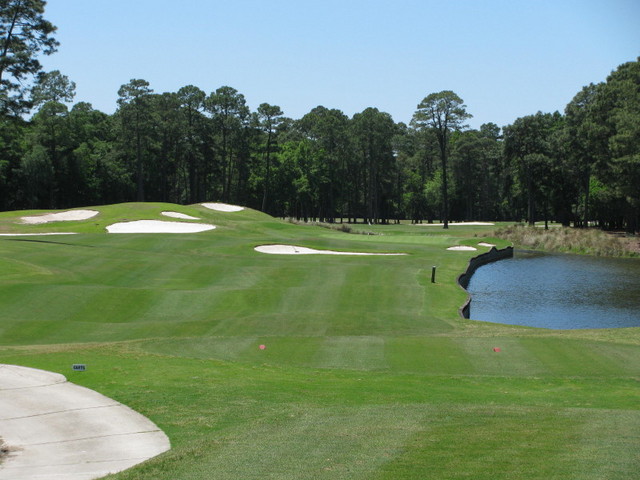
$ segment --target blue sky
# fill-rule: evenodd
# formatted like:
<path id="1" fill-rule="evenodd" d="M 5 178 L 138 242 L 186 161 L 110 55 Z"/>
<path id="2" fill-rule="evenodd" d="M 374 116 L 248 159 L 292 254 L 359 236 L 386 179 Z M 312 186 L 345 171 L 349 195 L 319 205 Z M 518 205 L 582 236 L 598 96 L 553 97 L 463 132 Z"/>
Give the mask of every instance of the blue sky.
<path id="1" fill-rule="evenodd" d="M 640 57 L 640 0 L 439 0 L 368 0 L 226 0 L 48 0 L 45 17 L 58 27 L 59 52 L 41 59 L 46 71 L 58 69 L 78 84 L 75 102 L 87 101 L 108 114 L 115 110 L 118 88 L 133 78 L 146 79 L 157 94 L 191 84 L 209 93 L 226 84 L 243 93 L 253 111 L 262 102 L 279 105 L 288 117 L 299 118 L 318 105 L 339 109 L 350 116 L 371 106 L 390 113 L 395 121 L 409 122 L 419 102 L 430 93 L 451 89 L 463 99 L 474 118 L 468 122 L 474 129 L 489 121 L 504 127 L 519 117 L 541 111 L 561 110 L 585 84 L 601 82 L 620 64 Z"/>

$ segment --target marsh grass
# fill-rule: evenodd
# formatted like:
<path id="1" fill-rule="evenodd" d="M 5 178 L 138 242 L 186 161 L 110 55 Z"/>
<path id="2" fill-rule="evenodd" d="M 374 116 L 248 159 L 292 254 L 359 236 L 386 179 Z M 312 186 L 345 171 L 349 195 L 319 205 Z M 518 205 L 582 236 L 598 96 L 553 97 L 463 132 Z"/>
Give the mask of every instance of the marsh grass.
<path id="1" fill-rule="evenodd" d="M 518 248 L 523 248 L 537 250 L 584 254 L 599 256 L 618 257 L 637 256 L 639 255 L 628 248 L 628 244 L 617 237 L 597 229 L 582 229 L 562 227 L 547 229 L 518 225 L 513 225 L 500 228 L 495 231 L 495 236 L 512 242 Z"/>

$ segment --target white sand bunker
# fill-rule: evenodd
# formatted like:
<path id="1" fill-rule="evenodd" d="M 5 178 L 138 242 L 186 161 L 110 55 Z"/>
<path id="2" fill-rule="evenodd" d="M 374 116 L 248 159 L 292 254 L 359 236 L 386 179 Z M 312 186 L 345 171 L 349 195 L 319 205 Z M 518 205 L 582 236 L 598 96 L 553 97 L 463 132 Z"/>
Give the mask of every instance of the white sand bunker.
<path id="1" fill-rule="evenodd" d="M 56 232 L 52 233 L 0 233 L 0 236 L 42 236 L 63 235 L 74 235 L 77 233 L 71 232 Z"/>
<path id="2" fill-rule="evenodd" d="M 494 223 L 482 222 L 449 222 L 448 225 L 451 226 L 491 226 L 495 225 Z M 423 223 L 421 224 L 413 224 L 416 226 L 426 226 L 424 227 L 433 226 L 442 226 L 445 224 L 441 223 Z"/>
<path id="3" fill-rule="evenodd" d="M 222 212 L 236 212 L 244 210 L 244 207 L 222 203 L 217 203 L 202 203 L 201 205 L 209 209 Z"/>
<path id="4" fill-rule="evenodd" d="M 21 218 L 22 222 L 26 224 L 42 224 L 51 222 L 66 221 L 80 221 L 89 219 L 97 215 L 100 212 L 92 210 L 71 210 L 69 211 L 32 216 L 25 216 Z"/>
<path id="5" fill-rule="evenodd" d="M 454 251 L 474 251 L 478 250 L 474 247 L 470 246 L 451 246 L 453 247 L 448 247 L 447 250 Z"/>
<path id="6" fill-rule="evenodd" d="M 164 211 L 160 213 L 165 216 L 174 218 L 190 220 L 199 220 L 200 218 L 177 212 L 169 211 Z"/>
<path id="7" fill-rule="evenodd" d="M 375 253 L 353 252 L 349 252 L 326 250 L 318 250 L 310 248 L 291 245 L 279 245 L 264 245 L 255 247 L 254 250 L 261 253 L 281 255 L 319 254 L 330 255 L 356 255 L 365 256 L 363 255 L 372 256 L 388 256 L 407 255 L 404 253 Z"/>
<path id="8" fill-rule="evenodd" d="M 478 243 L 479 246 L 488 247 L 494 247 L 497 245 L 493 244 L 484 242 L 482 242 Z"/>
<path id="9" fill-rule="evenodd" d="M 109 233 L 197 233 L 216 229 L 215 225 L 178 222 L 151 220 L 138 220 L 140 221 L 121 222 L 105 227 Z"/>

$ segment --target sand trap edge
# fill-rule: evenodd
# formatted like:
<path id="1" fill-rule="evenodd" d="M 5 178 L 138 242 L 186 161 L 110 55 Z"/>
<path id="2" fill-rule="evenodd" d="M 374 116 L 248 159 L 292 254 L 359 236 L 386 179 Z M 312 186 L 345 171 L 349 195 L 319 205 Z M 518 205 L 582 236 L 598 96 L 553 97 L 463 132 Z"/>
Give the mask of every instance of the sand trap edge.
<path id="1" fill-rule="evenodd" d="M 214 202 L 207 202 L 205 203 L 201 203 L 202 206 L 211 210 L 228 213 L 233 212 L 238 212 L 244 210 L 244 207 L 224 203 Z"/>
<path id="2" fill-rule="evenodd" d="M 408 255 L 405 253 L 377 253 L 355 252 L 350 252 L 326 250 L 319 250 L 301 246 L 277 244 L 270 245 L 262 245 L 254 247 L 254 250 L 261 253 L 275 255 L 338 255 L 361 256 L 395 256 Z"/>
<path id="3" fill-rule="evenodd" d="M 52 233 L 0 233 L 0 236 L 10 237 L 19 236 L 44 236 L 67 235 L 75 235 L 78 233 L 74 232 L 56 232 Z"/>
<path id="4" fill-rule="evenodd" d="M 164 211 L 160 213 L 162 214 L 162 215 L 167 217 L 174 218 L 189 220 L 198 220 L 202 219 L 200 217 L 196 217 L 182 213 L 178 212 L 170 211 Z"/>
<path id="5" fill-rule="evenodd" d="M 30 224 L 34 225 L 62 221 L 80 221 L 87 220 L 94 217 L 100 213 L 95 210 L 69 210 L 62 212 L 50 213 L 39 215 L 21 217 L 22 224 Z"/>
<path id="6" fill-rule="evenodd" d="M 491 248 L 496 246 L 497 245 L 485 242 L 482 242 L 478 243 L 479 246 Z"/>
<path id="7" fill-rule="evenodd" d="M 177 222 L 154 220 L 138 220 L 127 222 L 119 222 L 106 227 L 107 232 L 117 234 L 130 233 L 169 233 L 173 234 L 196 233 L 213 230 L 217 227 L 215 225 L 194 223 Z"/>

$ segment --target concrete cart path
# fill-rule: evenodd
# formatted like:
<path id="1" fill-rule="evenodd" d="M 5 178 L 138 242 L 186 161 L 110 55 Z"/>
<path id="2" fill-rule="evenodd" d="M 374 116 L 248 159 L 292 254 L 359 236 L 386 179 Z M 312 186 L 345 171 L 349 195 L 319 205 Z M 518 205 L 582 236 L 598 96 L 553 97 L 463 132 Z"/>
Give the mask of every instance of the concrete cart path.
<path id="1" fill-rule="evenodd" d="M 168 437 L 150 420 L 131 409 L 94 391 L 68 382 L 63 375 L 30 368 L 0 364 L 0 437 L 4 442 L 3 448 L 8 448 L 11 452 L 0 461 L 0 480 L 89 480 L 124 470 L 170 449 Z"/>

